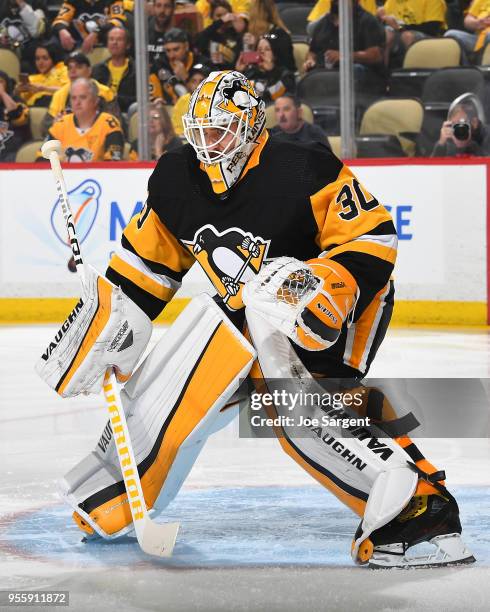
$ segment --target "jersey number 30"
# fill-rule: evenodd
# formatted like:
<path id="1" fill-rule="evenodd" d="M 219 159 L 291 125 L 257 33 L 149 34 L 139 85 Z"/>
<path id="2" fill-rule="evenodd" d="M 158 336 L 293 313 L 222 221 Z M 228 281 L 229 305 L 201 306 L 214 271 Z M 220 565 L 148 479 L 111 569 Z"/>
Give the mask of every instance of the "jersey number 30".
<path id="1" fill-rule="evenodd" d="M 350 221 L 360 215 L 362 210 L 368 212 L 380 205 L 376 198 L 372 197 L 368 200 L 359 182 L 355 179 L 352 180 L 352 186 L 349 184 L 345 184 L 340 191 L 336 199 L 336 203 L 342 206 L 342 211 L 338 213 L 338 216 L 345 221 Z"/>

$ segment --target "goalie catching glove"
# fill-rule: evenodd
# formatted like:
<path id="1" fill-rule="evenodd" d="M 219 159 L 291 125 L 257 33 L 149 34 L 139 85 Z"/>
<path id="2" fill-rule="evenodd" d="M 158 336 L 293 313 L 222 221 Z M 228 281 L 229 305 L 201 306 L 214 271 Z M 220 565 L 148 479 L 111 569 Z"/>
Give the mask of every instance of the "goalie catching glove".
<path id="1" fill-rule="evenodd" d="M 260 313 L 273 325 L 300 346 L 308 350 L 323 350 L 333 345 L 339 337 L 343 324 L 353 312 L 359 295 L 359 291 L 356 281 L 349 271 L 337 262 L 324 258 L 317 258 L 304 262 L 288 257 L 280 257 L 261 269 L 258 275 L 244 286 L 243 299 L 246 306 Z"/>
<path id="2" fill-rule="evenodd" d="M 36 364 L 36 370 L 40 377 L 62 397 L 70 397 L 85 392 L 97 393 L 101 390 L 104 373 L 108 367 L 114 367 L 118 382 L 124 382 L 128 379 L 147 345 L 151 336 L 152 326 L 150 319 L 120 288 L 115 286 L 90 266 L 85 265 L 86 275 L 84 294 Z"/>

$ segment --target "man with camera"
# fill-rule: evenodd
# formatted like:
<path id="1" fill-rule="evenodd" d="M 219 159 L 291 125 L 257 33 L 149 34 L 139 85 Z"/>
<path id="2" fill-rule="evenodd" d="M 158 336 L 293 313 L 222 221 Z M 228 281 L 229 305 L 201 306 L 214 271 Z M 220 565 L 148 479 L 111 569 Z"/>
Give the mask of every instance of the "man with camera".
<path id="1" fill-rule="evenodd" d="M 477 109 L 471 100 L 464 100 L 460 102 L 457 101 L 449 108 L 448 119 L 442 123 L 439 140 L 436 142 L 432 151 L 431 157 L 446 157 L 463 155 L 472 156 L 485 156 L 490 154 L 490 135 L 487 129 L 481 120 Z"/>

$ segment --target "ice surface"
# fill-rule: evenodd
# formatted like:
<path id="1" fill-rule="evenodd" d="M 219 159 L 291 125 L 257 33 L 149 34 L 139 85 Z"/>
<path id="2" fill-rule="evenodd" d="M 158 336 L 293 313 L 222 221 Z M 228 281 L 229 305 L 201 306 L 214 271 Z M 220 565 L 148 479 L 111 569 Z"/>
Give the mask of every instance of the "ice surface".
<path id="1" fill-rule="evenodd" d="M 181 492 L 162 519 L 183 521 L 173 559 L 156 562 L 142 554 L 133 541 L 82 544 L 68 509 L 58 501 L 55 481 L 91 450 L 106 420 L 102 399 L 91 396 L 62 401 L 36 377 L 32 366 L 56 328 L 46 326 L 0 327 L 0 589 L 46 588 L 68 589 L 71 593 L 70 610 L 226 610 L 382 610 L 488 610 L 490 598 L 490 488 L 490 445 L 487 438 L 459 440 L 425 440 L 418 444 L 434 463 L 447 471 L 448 483 L 460 502 L 465 539 L 479 560 L 475 566 L 449 569 L 376 572 L 352 566 L 349 555 L 350 540 L 358 520 L 280 450 L 276 440 L 238 440 L 236 423 L 210 439 Z M 453 377 L 490 376 L 490 337 L 486 331 L 393 330 L 384 342 L 372 371 L 372 376 Z M 164 332 L 157 328 L 154 341 Z"/>

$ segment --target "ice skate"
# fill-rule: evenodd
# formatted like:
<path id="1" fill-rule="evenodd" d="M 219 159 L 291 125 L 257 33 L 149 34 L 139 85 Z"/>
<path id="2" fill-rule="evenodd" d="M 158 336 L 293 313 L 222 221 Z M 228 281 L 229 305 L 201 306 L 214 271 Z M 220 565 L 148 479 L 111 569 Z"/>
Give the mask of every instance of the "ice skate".
<path id="1" fill-rule="evenodd" d="M 397 517 L 381 528 L 373 532 L 368 540 L 360 546 L 369 567 L 374 569 L 387 568 L 421 568 L 467 564 L 475 562 L 475 558 L 462 539 L 458 505 L 453 496 L 445 489 L 439 494 L 414 496 L 409 503 Z"/>

